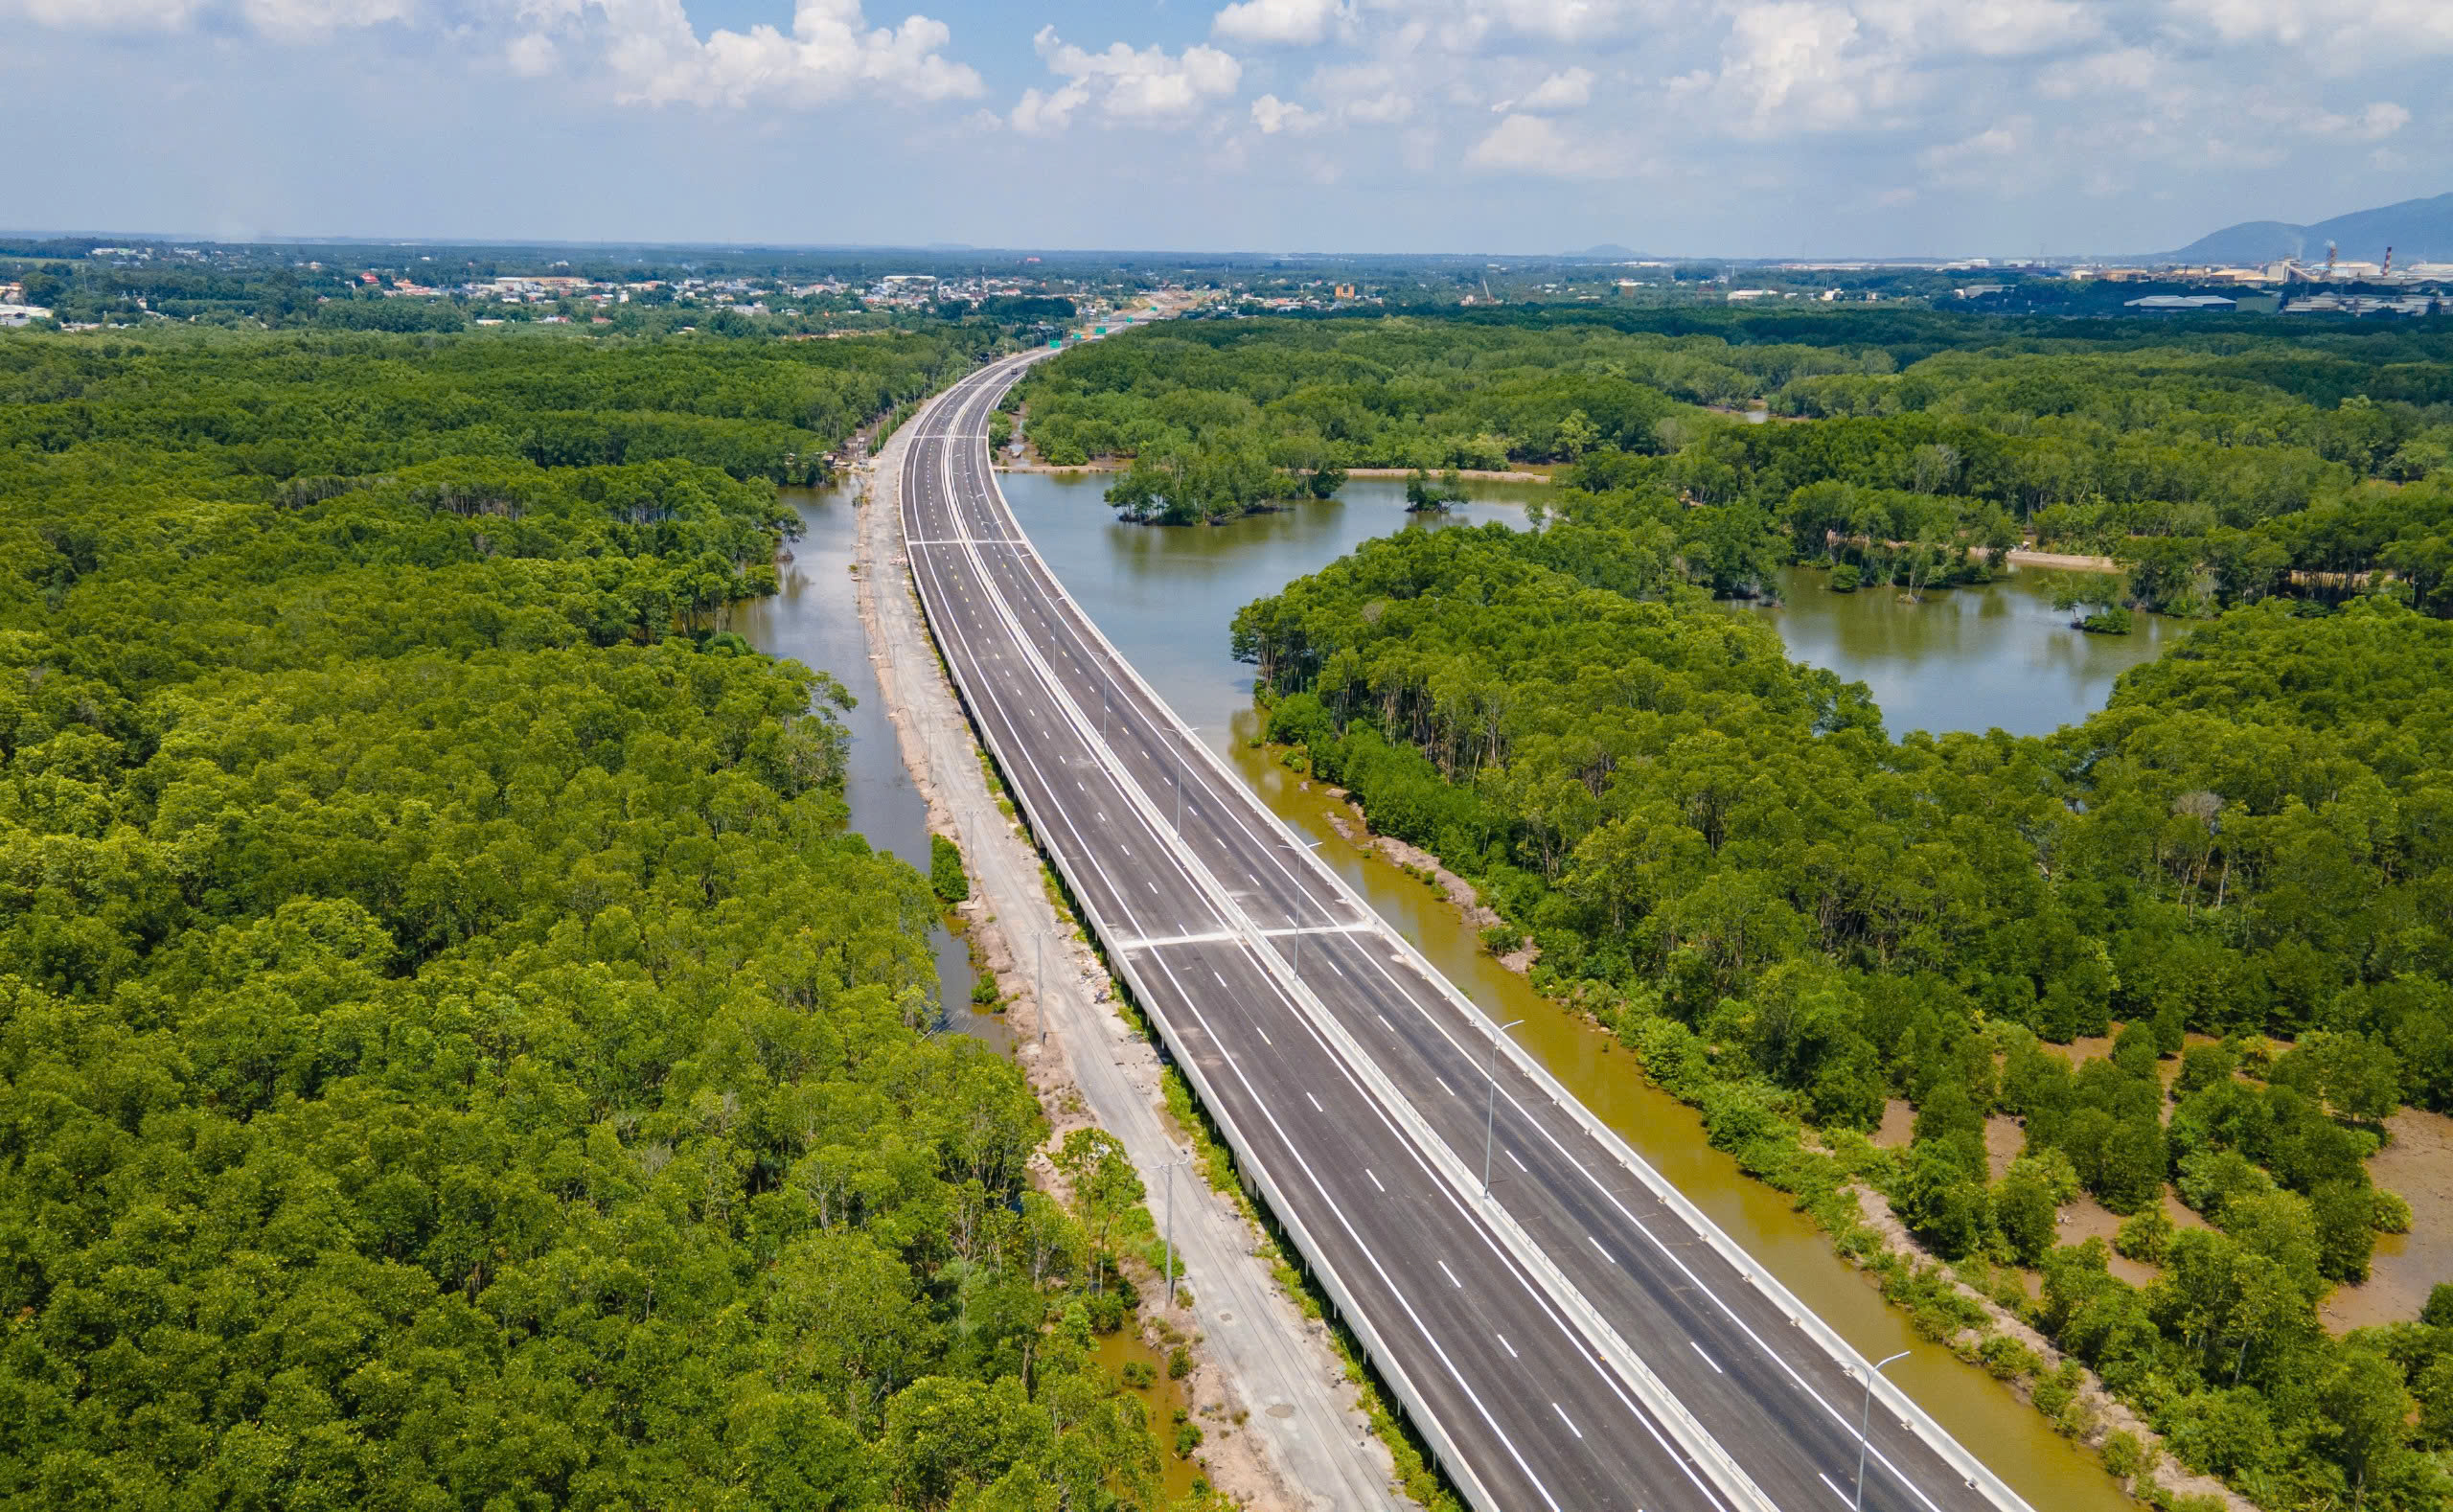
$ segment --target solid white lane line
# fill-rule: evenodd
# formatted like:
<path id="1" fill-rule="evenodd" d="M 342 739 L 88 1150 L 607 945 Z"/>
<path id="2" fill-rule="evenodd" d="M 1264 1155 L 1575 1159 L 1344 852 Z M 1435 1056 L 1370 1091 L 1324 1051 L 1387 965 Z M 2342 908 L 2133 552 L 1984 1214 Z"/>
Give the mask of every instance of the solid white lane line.
<path id="1" fill-rule="evenodd" d="M 1525 1475 L 1545 1503 L 1554 1508 L 1559 1504 L 1550 1494 L 1504 1431 L 1494 1421 L 1488 1409 L 1475 1394 L 1471 1386 L 1456 1368 L 1456 1363 L 1449 1359 L 1434 1338 L 1429 1337 L 1426 1330 L 1425 1340 L 1438 1357 L 1453 1380 L 1456 1380 L 1485 1422 L 1491 1428 L 1501 1443 L 1506 1450 L 1520 1471 Z M 1311 1179 L 1316 1190 L 1320 1190 L 1317 1176 L 1313 1176 L 1300 1151 L 1290 1149 L 1297 1167 L 1305 1171 L 1305 1175 Z M 1043 579 L 1047 576 L 1043 563 L 1035 558 L 1029 558 L 1027 563 L 1037 578 Z M 1413 1310 L 1407 1304 L 1402 1292 L 1397 1292 L 1391 1299 L 1411 1317 Z M 1085 860 L 1093 872 L 1104 871 L 1099 867 L 1094 851 L 1086 854 Z M 1639 1416 L 1639 1420 L 1657 1441 L 1661 1441 L 1660 1432 L 1649 1421 Z M 1584 1350 L 1580 1340 L 1575 1339 L 1572 1329 L 1569 1330 L 1570 1346 L 1589 1356 L 1589 1351 Z M 1203 1019 L 1197 1001 L 1188 999 L 1186 1005 L 1192 1012 L 1196 1020 Z M 1262 1116 L 1272 1124 L 1276 1121 L 1269 1112 L 1266 1101 L 1260 1101 L 1259 1107 Z M 1252 1088 L 1248 1078 L 1244 1078 L 1238 1066 L 1237 1072 L 1239 1079 L 1244 1080 L 1247 1091 L 1256 1093 L 1257 1089 Z M 1367 1246 L 1363 1246 L 1365 1259 L 1372 1263 L 1375 1270 L 1379 1268 Z M 1344 1225 L 1349 1238 L 1361 1243 L 1360 1236 L 1354 1233 L 1350 1225 Z M 1173 974 L 1167 967 L 1165 961 L 1161 959 L 1158 962 L 1162 972 L 1167 972 L 1172 978 Z M 1547 1306 L 1536 1293 L 1534 1296 L 1536 1304 L 1547 1310 Z M 1699 1490 L 1704 1490 L 1707 1497 L 1710 1498 L 1710 1492 L 1698 1479 L 1697 1484 Z M 1060 588 L 1051 588 L 1044 591 L 1054 591 L 1060 599 L 1064 597 Z M 1230 1053 L 1227 1059 L 1230 1066 L 1236 1066 L 1237 1063 Z M 1384 1283 L 1391 1280 L 1384 1270 L 1381 1273 Z M 1695 1479 L 1691 1468 L 1681 1465 L 1687 1470 L 1689 1479 Z M 1419 1330 L 1422 1326 L 1422 1320 L 1415 1317 L 1414 1321 Z M 1023 758 L 1026 763 L 1030 759 L 1028 753 L 1024 751 Z M 1553 1321 L 1564 1324 L 1564 1320 L 1553 1317 Z M 1662 1447 L 1666 1451 L 1669 1446 L 1663 1441 Z M 1057 819 L 1063 823 L 1061 809 Z M 1635 1405 L 1629 1401 L 1627 1405 L 1632 1410 Z M 1077 832 L 1075 838 L 1078 843 L 1081 839 Z M 1451 1095 L 1455 1095 L 1453 1088 L 1448 1089 Z M 1624 1392 L 1619 1392 L 1620 1398 L 1624 1401 Z M 1003 500 L 999 499 L 995 503 L 1001 505 Z M 1612 1385 L 1615 1391 L 1616 1385 L 1615 1380 Z M 1000 652 L 997 659 L 1003 659 Z M 1598 1361 L 1593 1361 L 1594 1364 L 1598 1367 Z M 1069 825 L 1065 826 L 1069 830 L 1073 827 Z M 993 691 L 989 698 L 995 698 Z M 1454 1272 L 1449 1272 L 1453 1280 Z M 1102 876 L 1101 881 L 1108 881 Z M 1281 1130 L 1280 1138 L 1284 1137 Z M 1443 1078 L 1442 1085 L 1446 1086 Z M 1112 891 L 1112 881 L 1110 886 Z"/>
<path id="2" fill-rule="evenodd" d="M 1716 1290 L 1701 1278 L 1677 1250 L 1633 1213 L 1612 1189 L 1513 1093 L 1502 1088 L 1512 1109 L 1531 1120 L 1544 1139 L 1569 1160 L 1581 1177 L 1695 1287 L 1708 1296 L 1729 1322 L 1746 1336 L 1763 1357 L 1775 1363 L 1833 1421 L 1853 1435 L 1855 1426 L 1836 1405 L 1812 1385 L 1785 1354 L 1774 1348 Z M 1459 1055 L 1471 1055 L 1408 984 L 1373 958 L 1372 962 L 1387 982 L 1395 987 L 1430 1019 L 1439 1034 Z M 1942 1512 L 1931 1495 L 1883 1450 L 1871 1451 L 1872 1461 L 1891 1473 L 1929 1512 Z M 1438 990 L 1436 984 L 1421 984 L 1441 1006 L 1454 1010 L 1469 1024 L 1477 1022 L 1470 1008 Z M 1819 1349 L 1813 1353 L 1821 1362 L 1841 1367 L 1844 1363 Z M 1688 1231 L 1708 1248 L 1713 1248 L 1704 1231 L 1688 1226 Z M 1751 1282 L 1754 1277 L 1737 1270 L 1736 1279 Z M 1642 1178 L 1630 1168 L 1628 1174 L 1642 1182 Z M 1656 1192 L 1664 1206 L 1669 1200 Z"/>
<path id="3" fill-rule="evenodd" d="M 1581 1432 L 1568 1416 L 1558 1403 L 1554 1401 L 1550 1404 L 1562 1422 L 1568 1427 L 1577 1439 L 1581 1440 L 1584 1436 Z"/>
<path id="4" fill-rule="evenodd" d="M 1690 1346 L 1718 1375 L 1726 1373 L 1708 1354 L 1702 1349 L 1701 1345 L 1690 1340 Z"/>

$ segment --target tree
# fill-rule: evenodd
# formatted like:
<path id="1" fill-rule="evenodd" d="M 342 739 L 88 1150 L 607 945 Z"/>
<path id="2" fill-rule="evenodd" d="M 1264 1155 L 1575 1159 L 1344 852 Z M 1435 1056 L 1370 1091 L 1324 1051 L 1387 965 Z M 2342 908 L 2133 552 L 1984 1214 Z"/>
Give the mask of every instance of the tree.
<path id="1" fill-rule="evenodd" d="M 966 901 L 970 895 L 969 882 L 960 850 L 953 840 L 945 836 L 932 834 L 930 837 L 930 858 L 929 880 L 931 889 L 942 903 L 951 905 Z"/>
<path id="2" fill-rule="evenodd" d="M 2022 1265 L 2034 1266 L 2053 1244 L 2058 1208 L 2049 1188 L 2031 1177 L 2012 1174 L 1994 1187 L 1991 1202 L 1992 1215 L 2013 1258 Z"/>
<path id="3" fill-rule="evenodd" d="M 2375 1241 L 2373 1198 L 2367 1186 L 2340 1180 L 2320 1184 L 2308 1195 L 2314 1226 L 2319 1272 L 2330 1280 L 2352 1284 L 2367 1280 Z"/>
<path id="4" fill-rule="evenodd" d="M 1083 1128 L 1068 1132 L 1055 1157 L 1056 1168 L 1065 1176 L 1071 1192 L 1074 1208 L 1088 1231 L 1093 1257 L 1093 1290 L 1098 1291 L 1100 1269 L 1118 1222 L 1138 1209 L 1146 1191 L 1118 1139 L 1102 1129 Z"/>
<path id="5" fill-rule="evenodd" d="M 2407 1421 L 2414 1407 L 2402 1385 L 2400 1372 L 2389 1362 L 2365 1349 L 2354 1347 L 2342 1351 L 2335 1366 L 2318 1386 L 2317 1398 L 2330 1445 L 2330 1455 L 2351 1484 L 2353 1508 L 2361 1503 L 2373 1469 L 2400 1450 L 2408 1438 Z"/>
<path id="6" fill-rule="evenodd" d="M 1458 472 L 1452 469 L 1433 481 L 1421 468 L 1416 468 L 1408 476 L 1405 484 L 1408 513 L 1427 513 L 1443 514 L 1466 497 Z"/>

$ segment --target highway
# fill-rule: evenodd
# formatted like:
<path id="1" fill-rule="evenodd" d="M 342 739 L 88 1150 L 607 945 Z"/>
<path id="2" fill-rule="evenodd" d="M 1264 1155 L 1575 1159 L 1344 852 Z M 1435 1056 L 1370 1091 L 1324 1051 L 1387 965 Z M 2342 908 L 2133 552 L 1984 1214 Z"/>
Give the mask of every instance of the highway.
<path id="1" fill-rule="evenodd" d="M 988 415 L 1035 353 L 969 375 L 914 418 L 895 488 L 910 567 L 924 609 L 974 722 L 1052 861 L 1266 1202 L 1467 1501 L 1481 1510 L 1822 1512 L 1853 1504 L 1867 1364 L 1450 987 L 1184 727 L 1071 601 L 1027 540 L 997 487 L 985 442 Z M 1862 1505 L 1889 1512 L 2023 1512 L 2026 1504 L 1886 1380 L 1875 1378 Z"/>

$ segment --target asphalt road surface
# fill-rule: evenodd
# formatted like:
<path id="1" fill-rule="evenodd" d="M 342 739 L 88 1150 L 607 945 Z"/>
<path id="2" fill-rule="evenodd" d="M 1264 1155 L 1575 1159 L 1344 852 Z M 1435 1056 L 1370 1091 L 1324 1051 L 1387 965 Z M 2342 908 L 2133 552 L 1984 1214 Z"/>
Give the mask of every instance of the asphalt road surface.
<path id="1" fill-rule="evenodd" d="M 1031 356 L 974 373 L 915 418 L 898 492 L 908 558 L 926 612 L 970 711 L 1038 836 L 1250 1177 L 1455 1481 L 1482 1511 L 1830 1512 L 1855 1504 L 1867 1365 L 1467 1003 L 1197 741 L 1072 603 L 1025 538 L 996 485 L 984 437 L 989 414 Z M 1862 1505 L 1887 1512 L 2013 1512 L 2026 1504 L 1885 1380 L 1875 1381 Z"/>

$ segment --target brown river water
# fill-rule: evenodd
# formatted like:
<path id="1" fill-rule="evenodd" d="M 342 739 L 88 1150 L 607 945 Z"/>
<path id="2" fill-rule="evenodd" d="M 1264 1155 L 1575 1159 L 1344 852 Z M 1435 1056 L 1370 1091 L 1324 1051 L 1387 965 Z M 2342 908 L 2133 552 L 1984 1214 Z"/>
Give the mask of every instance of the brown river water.
<path id="1" fill-rule="evenodd" d="M 1329 798 L 1252 746 L 1251 670 L 1228 657 L 1228 624 L 1236 609 L 1384 533 L 1495 522 L 1520 527 L 1542 486 L 1485 484 L 1445 522 L 1409 522 L 1395 480 L 1352 479 L 1341 499 L 1210 528 L 1167 529 L 1118 525 L 1100 502 L 1101 477 L 1008 473 L 999 480 L 1023 525 L 1071 594 L 1185 720 L 1217 748 L 1279 815 L 1313 839 L 1354 887 L 1490 1015 L 1525 1019 L 1518 1037 L 1558 1078 L 1868 1359 L 1909 1351 L 1888 1373 L 2041 1512 L 2111 1512 L 2134 1506 L 2087 1453 L 2051 1432 L 2042 1417 L 1981 1370 L 1920 1340 L 1807 1219 L 1706 1142 L 1697 1113 L 1640 1080 L 1631 1057 L 1583 1020 L 1543 998 L 1480 950 L 1474 932 L 1432 887 L 1336 834 Z M 1990 727 L 2036 735 L 2098 709 L 2118 674 L 2160 651 L 2166 626 L 2113 641 L 2071 630 L 2032 578 L 1935 594 L 1914 606 L 1881 593 L 1829 594 L 1817 572 L 1786 574 L 1783 607 L 1731 609 L 1772 616 L 1796 656 L 1869 683 L 1896 731 Z M 853 713 L 853 823 L 875 842 L 926 867 L 925 818 L 876 699 L 848 575 L 852 511 L 847 499 L 819 493 L 794 496 L 809 528 L 779 598 L 736 617 L 735 627 L 761 648 L 828 668 L 863 700 Z M 958 973 L 946 980 L 968 987 L 960 946 L 948 941 Z M 951 1027 L 981 1019 L 957 1007 Z"/>

